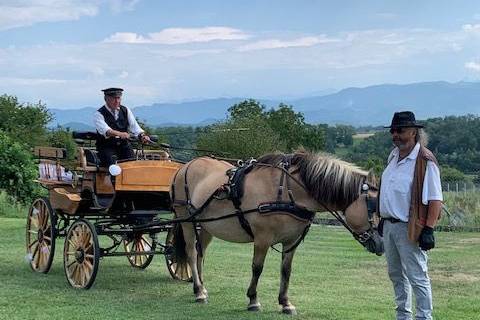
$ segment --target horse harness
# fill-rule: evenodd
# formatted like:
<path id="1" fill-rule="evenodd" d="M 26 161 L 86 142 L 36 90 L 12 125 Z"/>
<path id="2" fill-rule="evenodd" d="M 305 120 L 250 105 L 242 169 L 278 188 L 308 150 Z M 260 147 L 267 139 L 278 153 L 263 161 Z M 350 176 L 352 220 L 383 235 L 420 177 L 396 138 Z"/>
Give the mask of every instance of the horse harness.
<path id="1" fill-rule="evenodd" d="M 226 175 L 229 177 L 228 182 L 217 188 L 203 204 L 197 208 L 191 202 L 187 176 L 189 167 L 194 161 L 190 162 L 184 173 L 185 200 L 175 199 L 175 193 L 174 184 L 176 177 L 175 175 L 172 185 L 172 199 L 174 204 L 186 205 L 189 213 L 188 221 L 194 224 L 224 219 L 236 216 L 241 226 L 253 241 L 254 237 L 252 230 L 248 221 L 245 217 L 246 214 L 256 212 L 262 215 L 266 215 L 274 213 L 283 213 L 303 222 L 308 222 L 302 234 L 292 246 L 282 253 L 288 253 L 295 249 L 300 244 L 307 234 L 316 212 L 310 210 L 303 206 L 296 204 L 293 194 L 290 188 L 290 179 L 292 179 L 298 184 L 304 188 L 303 184 L 292 176 L 289 172 L 291 156 L 285 155 L 282 161 L 278 165 L 274 165 L 263 163 L 259 163 L 254 158 L 246 162 L 238 161 L 236 166 L 226 171 Z M 277 193 L 276 201 L 260 203 L 258 207 L 246 210 L 241 209 L 242 200 L 244 192 L 244 183 L 246 175 L 252 171 L 254 167 L 261 167 L 275 168 L 281 170 L 281 175 Z M 214 199 L 219 200 L 223 200 L 227 199 L 231 201 L 235 209 L 234 213 L 214 218 L 199 219 L 197 217 L 210 203 Z M 197 239 L 197 248 L 200 253 L 203 252 L 199 246 L 197 227 L 194 226 L 195 232 Z M 282 201 L 285 189 L 287 193 L 289 201 Z"/>
<path id="2" fill-rule="evenodd" d="M 199 239 L 197 224 L 201 222 L 208 222 L 220 220 L 233 217 L 237 217 L 241 226 L 253 240 L 254 236 L 251 227 L 245 215 L 253 212 L 257 212 L 264 215 L 275 213 L 280 213 L 287 214 L 296 219 L 308 223 L 302 234 L 292 246 L 282 253 L 287 253 L 295 249 L 303 240 L 308 232 L 314 217 L 316 213 L 307 208 L 296 204 L 290 186 L 290 180 L 294 180 L 299 185 L 306 190 L 305 186 L 293 176 L 289 171 L 290 167 L 291 155 L 284 155 L 283 160 L 277 165 L 256 162 L 253 158 L 246 162 L 238 161 L 237 166 L 227 170 L 226 174 L 229 178 L 228 182 L 217 188 L 201 206 L 197 208 L 191 202 L 187 176 L 189 167 L 195 160 L 189 163 L 184 174 L 184 184 L 186 200 L 175 199 L 175 181 L 177 176 L 174 177 L 172 185 L 172 204 L 186 205 L 190 215 L 185 219 L 175 219 L 174 222 L 192 222 L 197 240 L 197 249 L 200 254 L 202 250 Z M 277 193 L 276 201 L 262 203 L 256 208 L 245 210 L 241 210 L 241 202 L 244 191 L 244 180 L 247 174 L 250 173 L 255 166 L 269 167 L 278 169 L 282 172 Z M 235 208 L 235 213 L 213 218 L 197 218 L 213 199 L 222 200 L 227 199 L 231 201 Z M 356 233 L 346 222 L 338 212 L 329 208 L 324 204 L 320 204 L 329 212 L 343 225 L 362 246 L 367 247 L 368 241 L 372 239 L 374 230 L 371 228 L 360 234 Z M 368 214 L 368 219 L 370 226 L 373 226 L 373 217 L 376 210 L 376 200 L 371 198 L 367 192 L 373 187 L 365 181 L 360 186 L 359 195 L 366 195 L 366 202 Z M 290 201 L 282 201 L 283 195 L 286 189 Z M 344 212 L 346 208 L 340 211 Z"/>

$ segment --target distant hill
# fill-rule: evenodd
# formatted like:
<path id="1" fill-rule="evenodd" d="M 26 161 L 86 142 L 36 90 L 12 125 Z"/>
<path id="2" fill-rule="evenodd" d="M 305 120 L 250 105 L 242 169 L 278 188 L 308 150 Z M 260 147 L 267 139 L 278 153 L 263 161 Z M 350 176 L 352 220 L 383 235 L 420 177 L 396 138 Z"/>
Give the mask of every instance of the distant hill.
<path id="1" fill-rule="evenodd" d="M 333 94 L 283 101 L 285 104 L 293 105 L 295 110 L 302 112 L 309 123 L 350 124 L 355 126 L 388 124 L 394 111 L 407 110 L 413 110 L 419 119 L 423 119 L 448 115 L 480 114 L 480 82 L 465 82 L 451 83 L 439 81 L 408 84 L 404 85 L 386 84 L 371 86 L 363 88 L 348 88 Z M 137 117 L 151 126 L 170 125 L 207 125 L 226 118 L 228 108 L 246 98 L 220 98 L 180 103 L 160 103 L 147 106 L 139 106 L 132 109 Z M 72 110 L 50 109 L 56 118 L 52 125 L 74 122 L 92 126 L 92 115 L 98 107 Z M 268 107 L 277 107 L 281 100 L 259 100 Z"/>
<path id="2" fill-rule="evenodd" d="M 296 109 L 303 112 L 308 121 L 314 123 L 341 123 L 357 125 L 376 125 L 389 123 L 394 111 L 407 110 L 414 111 L 418 119 L 424 119 L 449 115 L 480 114 L 480 83 L 466 82 L 453 83 L 443 82 L 425 82 L 402 85 L 389 84 L 372 86 L 364 88 L 349 88 L 330 95 L 302 99 L 292 102 Z"/>

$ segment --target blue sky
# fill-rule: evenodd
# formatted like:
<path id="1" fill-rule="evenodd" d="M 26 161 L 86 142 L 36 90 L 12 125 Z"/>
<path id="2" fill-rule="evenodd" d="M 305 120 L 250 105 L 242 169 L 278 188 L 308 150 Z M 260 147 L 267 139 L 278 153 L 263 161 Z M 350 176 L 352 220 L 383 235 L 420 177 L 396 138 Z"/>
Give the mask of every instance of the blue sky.
<path id="1" fill-rule="evenodd" d="M 293 1 L 243 1 L 84 0 L 0 0 L 0 93 L 15 95 L 23 102 L 43 101 L 50 108 L 96 107 L 102 103 L 100 89 L 118 85 L 126 89 L 124 99 L 125 105 L 134 106 L 154 103 L 220 97 L 286 98 L 309 96 L 353 86 L 358 87 L 384 83 L 405 83 L 442 80 L 453 82 L 480 80 L 480 1 L 326 1 L 301 0 Z"/>

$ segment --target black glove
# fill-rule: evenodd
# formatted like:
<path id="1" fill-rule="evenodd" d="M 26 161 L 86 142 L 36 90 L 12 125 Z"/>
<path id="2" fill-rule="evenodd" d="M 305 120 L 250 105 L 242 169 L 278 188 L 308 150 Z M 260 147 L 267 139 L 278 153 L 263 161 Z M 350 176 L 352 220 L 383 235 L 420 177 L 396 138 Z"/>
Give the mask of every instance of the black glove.
<path id="1" fill-rule="evenodd" d="M 435 243 L 434 232 L 433 228 L 432 228 L 428 226 L 424 226 L 419 238 L 419 245 L 422 250 L 427 251 L 435 247 Z"/>

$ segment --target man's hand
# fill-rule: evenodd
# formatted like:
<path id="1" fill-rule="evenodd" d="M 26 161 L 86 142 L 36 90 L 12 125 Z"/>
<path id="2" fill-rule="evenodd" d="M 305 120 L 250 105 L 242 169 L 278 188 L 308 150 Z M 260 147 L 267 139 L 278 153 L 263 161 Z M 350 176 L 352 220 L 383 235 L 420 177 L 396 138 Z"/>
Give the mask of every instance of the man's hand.
<path id="1" fill-rule="evenodd" d="M 147 144 L 152 143 L 152 142 L 149 136 L 144 134 L 140 134 L 140 138 L 142 143 Z"/>
<path id="2" fill-rule="evenodd" d="M 419 245 L 422 250 L 427 251 L 434 248 L 435 246 L 434 229 L 428 226 L 424 226 L 419 238 Z"/>
<path id="3" fill-rule="evenodd" d="M 118 136 L 122 139 L 128 139 L 130 138 L 130 134 L 127 132 L 119 132 Z"/>

